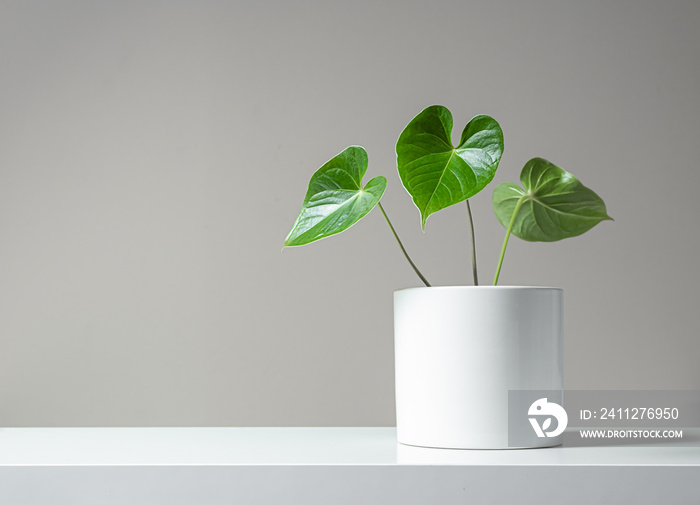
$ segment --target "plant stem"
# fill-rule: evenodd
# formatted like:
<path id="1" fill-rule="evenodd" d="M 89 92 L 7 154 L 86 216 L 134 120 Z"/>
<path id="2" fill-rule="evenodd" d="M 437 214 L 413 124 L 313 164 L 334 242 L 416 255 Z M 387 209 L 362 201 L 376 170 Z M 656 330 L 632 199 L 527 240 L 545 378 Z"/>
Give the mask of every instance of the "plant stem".
<path id="1" fill-rule="evenodd" d="M 518 201 L 514 210 L 511 220 L 507 229 L 505 238 L 502 247 L 493 285 L 495 286 L 497 285 L 501 269 L 505 253 L 509 238 L 516 219 L 518 213 L 523 203 L 526 199 L 526 197 L 521 197 Z"/>
<path id="2" fill-rule="evenodd" d="M 478 279 L 477 266 L 474 228 L 471 209 L 469 201 L 467 198 L 466 204 L 469 220 L 469 224 L 471 235 L 471 253 L 472 265 L 473 281 L 475 286 L 479 286 Z"/>
<path id="3" fill-rule="evenodd" d="M 396 232 L 384 209 L 379 201 L 378 206 L 380 209 L 398 244 L 407 260 L 416 273 L 427 287 L 430 287 L 431 285 L 416 266 L 411 259 Z"/>

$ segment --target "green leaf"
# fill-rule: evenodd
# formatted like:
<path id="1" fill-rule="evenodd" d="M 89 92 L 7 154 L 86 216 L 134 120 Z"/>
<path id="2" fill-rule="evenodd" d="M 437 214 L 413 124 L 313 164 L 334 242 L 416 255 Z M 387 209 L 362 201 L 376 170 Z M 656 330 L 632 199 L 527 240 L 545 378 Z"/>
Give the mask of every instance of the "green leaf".
<path id="1" fill-rule="evenodd" d="M 533 158 L 525 164 L 520 176 L 523 188 L 511 183 L 501 184 L 495 188 L 493 195 L 493 206 L 496 217 L 507 230 L 510 226 L 512 234 L 524 240 L 550 242 L 581 235 L 602 221 L 612 219 L 607 213 L 605 203 L 596 193 L 582 184 L 576 177 L 542 158 Z M 512 219 L 517 210 L 517 215 Z"/>
<path id="2" fill-rule="evenodd" d="M 503 133 L 496 119 L 483 115 L 475 116 L 464 128 L 459 145 L 454 148 L 451 138 L 453 120 L 450 112 L 446 107 L 434 105 L 425 109 L 410 122 L 399 137 L 396 148 L 398 171 L 403 184 L 421 213 L 421 225 L 424 230 L 427 217 L 440 210 L 464 201 L 478 193 L 493 179 L 504 149 Z"/>
<path id="3" fill-rule="evenodd" d="M 300 212 L 283 246 L 301 246 L 344 231 L 349 228 L 370 212 L 380 200 L 386 188 L 387 180 L 381 176 L 371 179 L 363 189 L 362 179 L 367 169 L 368 159 L 366 151 L 361 146 L 350 146 L 325 164 L 313 174 Z"/>

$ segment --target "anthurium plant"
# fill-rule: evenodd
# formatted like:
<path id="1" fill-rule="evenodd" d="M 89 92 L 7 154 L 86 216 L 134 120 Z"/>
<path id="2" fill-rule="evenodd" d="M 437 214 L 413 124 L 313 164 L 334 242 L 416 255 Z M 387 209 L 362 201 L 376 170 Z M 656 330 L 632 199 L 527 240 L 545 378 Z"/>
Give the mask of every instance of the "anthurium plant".
<path id="1" fill-rule="evenodd" d="M 478 194 L 493 180 L 504 150 L 504 137 L 499 123 L 490 116 L 478 115 L 471 119 L 464 128 L 458 146 L 452 144 L 453 117 L 446 107 L 435 105 L 425 109 L 408 124 L 399 137 L 396 147 L 398 173 L 402 183 L 420 213 L 421 226 L 423 230 L 430 215 L 448 207 L 465 202 L 470 225 L 473 283 L 479 285 L 473 222 L 469 199 Z M 497 286 L 510 234 L 527 241 L 550 242 L 581 235 L 602 221 L 610 220 L 603 200 L 571 174 L 543 158 L 533 158 L 524 165 L 520 175 L 521 187 L 513 183 L 502 183 L 494 189 L 492 200 L 495 215 L 506 231 L 493 283 Z M 368 155 L 361 146 L 350 146 L 327 162 L 312 175 L 300 212 L 283 246 L 300 246 L 337 234 L 351 227 L 378 206 L 407 261 L 425 285 L 431 285 L 411 259 L 381 203 L 388 181 L 383 175 L 372 178 L 364 186 L 362 181 L 368 167 Z"/>

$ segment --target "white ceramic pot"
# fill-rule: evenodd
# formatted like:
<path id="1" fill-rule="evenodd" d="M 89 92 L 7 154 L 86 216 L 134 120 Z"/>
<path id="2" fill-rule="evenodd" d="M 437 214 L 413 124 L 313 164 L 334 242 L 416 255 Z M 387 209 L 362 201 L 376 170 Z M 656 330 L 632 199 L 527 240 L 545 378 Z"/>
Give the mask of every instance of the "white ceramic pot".
<path id="1" fill-rule="evenodd" d="M 470 449 L 510 449 L 508 442 L 508 390 L 563 390 L 562 290 L 557 288 L 497 286 L 459 287 L 415 287 L 394 292 L 397 426 L 398 441 L 403 444 L 441 448 Z M 544 447 L 561 444 L 561 437 L 540 439 L 527 447 Z"/>

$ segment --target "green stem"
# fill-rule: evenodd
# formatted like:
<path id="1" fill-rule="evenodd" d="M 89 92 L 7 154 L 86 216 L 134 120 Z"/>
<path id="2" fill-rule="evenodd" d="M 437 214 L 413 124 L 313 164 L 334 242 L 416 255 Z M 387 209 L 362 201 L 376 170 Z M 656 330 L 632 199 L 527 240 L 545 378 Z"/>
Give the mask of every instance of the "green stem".
<path id="1" fill-rule="evenodd" d="M 514 210 L 511 220 L 507 229 L 505 238 L 502 247 L 493 285 L 496 286 L 498 282 L 503 261 L 506 249 L 510 235 L 516 219 L 518 213 L 523 203 L 526 199 L 525 197 L 521 197 L 518 201 Z"/>
<path id="2" fill-rule="evenodd" d="M 397 242 L 407 260 L 416 273 L 427 287 L 430 287 L 431 285 L 416 266 L 411 259 L 396 232 L 384 209 L 379 201 L 378 205 Z"/>
<path id="3" fill-rule="evenodd" d="M 475 286 L 478 286 L 478 282 L 477 263 L 476 258 L 475 235 L 472 214 L 469 201 L 467 198 L 466 204 L 469 220 L 469 224 L 471 236 L 471 253 L 472 265 L 473 281 Z"/>

